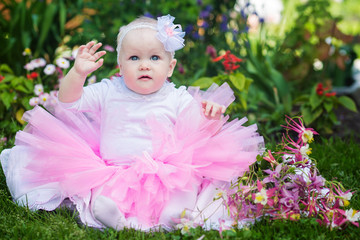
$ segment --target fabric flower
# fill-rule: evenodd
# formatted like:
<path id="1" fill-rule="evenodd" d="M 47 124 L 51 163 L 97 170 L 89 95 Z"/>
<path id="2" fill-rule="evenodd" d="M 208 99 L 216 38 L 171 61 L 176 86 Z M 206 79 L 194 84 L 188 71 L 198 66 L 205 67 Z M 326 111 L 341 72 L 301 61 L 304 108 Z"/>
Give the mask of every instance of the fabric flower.
<path id="1" fill-rule="evenodd" d="M 56 70 L 56 69 L 55 65 L 51 64 L 48 64 L 44 69 L 44 73 L 47 75 L 52 75 Z"/>
<path id="2" fill-rule="evenodd" d="M 165 50 L 169 52 L 173 52 L 180 49 L 184 47 L 184 41 L 183 37 L 185 36 L 185 32 L 182 32 L 182 28 L 180 24 L 174 25 L 173 22 L 175 18 L 176 17 L 173 17 L 168 14 L 168 15 L 160 17 L 158 17 L 157 30 L 158 30 L 157 37 L 164 45 Z"/>

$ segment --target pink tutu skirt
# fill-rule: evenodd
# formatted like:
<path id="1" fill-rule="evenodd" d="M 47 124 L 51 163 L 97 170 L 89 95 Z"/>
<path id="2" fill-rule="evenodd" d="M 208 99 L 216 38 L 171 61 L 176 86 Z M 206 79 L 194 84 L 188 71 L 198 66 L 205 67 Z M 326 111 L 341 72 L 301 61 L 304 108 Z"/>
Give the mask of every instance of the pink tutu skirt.
<path id="1" fill-rule="evenodd" d="M 100 157 L 99 150 L 99 127 L 96 120 L 81 113 L 75 113 L 56 107 L 49 112 L 40 107 L 36 107 L 23 115 L 28 124 L 24 130 L 17 133 L 15 146 L 11 149 L 4 150 L 1 155 L 1 162 L 5 173 L 8 186 L 14 199 L 18 204 L 27 206 L 33 210 L 41 209 L 54 210 L 67 201 L 75 206 L 83 223 L 93 227 L 105 227 L 92 216 L 91 204 L 97 196 L 101 195 L 112 199 L 126 218 L 137 228 L 145 230 L 159 225 L 171 227 L 173 218 L 179 218 L 184 209 L 200 212 L 212 202 L 217 188 L 228 185 L 230 181 L 239 176 L 255 161 L 263 146 L 263 138 L 258 134 L 256 125 L 244 126 L 246 118 L 229 121 L 227 116 L 219 120 L 210 120 L 203 116 L 200 101 L 205 98 L 228 106 L 233 100 L 232 90 L 226 85 L 202 93 L 197 89 L 190 89 L 195 101 L 182 111 L 174 125 L 164 124 L 159 119 L 149 116 L 147 122 L 151 130 L 153 142 L 153 154 L 139 152 L 138 158 L 130 164 L 118 166 L 109 164 Z M 214 214 L 208 209 L 205 211 L 214 218 L 225 217 L 226 213 Z"/>

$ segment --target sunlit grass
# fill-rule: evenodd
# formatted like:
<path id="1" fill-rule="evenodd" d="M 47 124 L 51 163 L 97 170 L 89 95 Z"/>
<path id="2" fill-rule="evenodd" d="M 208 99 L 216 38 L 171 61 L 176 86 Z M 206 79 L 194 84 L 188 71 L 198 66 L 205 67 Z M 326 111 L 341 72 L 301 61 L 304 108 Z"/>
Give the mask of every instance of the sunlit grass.
<path id="1" fill-rule="evenodd" d="M 7 189 L 4 174 L 0 170 L 0 239 L 197 239 L 205 235 L 203 239 L 219 239 L 221 235 L 216 231 L 204 231 L 199 228 L 194 230 L 188 235 L 181 235 L 180 231 L 147 233 L 136 231 L 132 229 L 119 232 L 109 229 L 103 231 L 86 227 L 78 224 L 76 214 L 64 209 L 51 212 L 42 211 L 32 212 L 25 208 L 18 206 L 12 202 L 10 195 Z M 360 144 L 351 138 L 343 140 L 339 138 L 321 139 L 318 137 L 317 142 L 312 144 L 313 152 L 312 157 L 317 160 L 319 171 L 327 180 L 336 179 L 342 182 L 345 188 L 359 191 L 360 185 Z M 248 229 L 224 232 L 222 236 L 226 239 L 343 239 L 357 239 L 360 234 L 360 229 L 354 226 L 350 226 L 343 230 L 331 230 L 318 224 L 314 219 L 304 219 L 297 222 L 285 221 L 272 221 L 265 219 L 258 222 Z M 359 194 L 355 194 L 351 202 L 352 207 L 356 209 L 360 209 L 360 199 Z"/>

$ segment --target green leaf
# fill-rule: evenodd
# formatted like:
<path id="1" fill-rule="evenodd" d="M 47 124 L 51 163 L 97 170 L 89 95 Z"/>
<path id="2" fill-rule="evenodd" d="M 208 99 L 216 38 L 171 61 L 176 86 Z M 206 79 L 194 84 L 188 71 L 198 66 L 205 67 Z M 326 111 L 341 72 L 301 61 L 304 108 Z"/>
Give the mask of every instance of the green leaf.
<path id="1" fill-rule="evenodd" d="M 56 13 L 57 9 L 57 5 L 52 3 L 49 3 L 45 9 L 45 11 L 44 16 L 42 20 L 42 26 L 41 24 L 40 34 L 37 45 L 36 52 L 40 52 L 40 49 L 43 48 L 43 44 L 45 40 L 48 35 L 51 25 L 52 27 L 54 17 Z"/>
<path id="2" fill-rule="evenodd" d="M 339 103 L 346 108 L 354 112 L 357 112 L 357 108 L 355 103 L 350 97 L 344 96 L 342 96 L 338 98 Z"/>
<path id="3" fill-rule="evenodd" d="M 320 106 L 323 101 L 323 99 L 315 93 L 311 94 L 310 97 L 309 102 L 311 106 L 311 110 L 313 111 L 314 110 L 319 106 Z"/>
<path id="4" fill-rule="evenodd" d="M 336 115 L 334 112 L 330 112 L 329 114 L 329 118 L 332 122 L 334 124 L 338 124 L 339 123 Z"/>
<path id="5" fill-rule="evenodd" d="M 15 87 L 15 90 L 25 93 L 30 93 L 28 89 L 26 89 L 23 85 L 19 85 Z"/>
<path id="6" fill-rule="evenodd" d="M 305 122 L 306 125 L 308 125 L 315 121 L 323 112 L 323 109 L 321 108 L 316 109 L 315 111 L 311 111 L 310 108 L 306 107 L 303 107 L 301 113 L 302 111 L 303 118 Z"/>
<path id="7" fill-rule="evenodd" d="M 15 92 L 10 93 L 8 92 L 4 92 L 2 93 L 1 93 L 0 97 L 6 108 L 7 109 L 9 109 L 14 98 L 15 94 Z"/>
<path id="8" fill-rule="evenodd" d="M 246 80 L 244 75 L 240 73 L 239 73 L 235 75 L 230 75 L 229 78 L 231 82 L 238 90 L 243 91 L 243 90 L 245 86 L 245 82 Z"/>
<path id="9" fill-rule="evenodd" d="M 196 80 L 196 81 L 191 84 L 194 86 L 198 86 L 202 89 L 205 89 L 211 86 L 212 82 L 213 84 L 214 82 L 213 78 L 207 77 L 203 77 Z"/>
<path id="10" fill-rule="evenodd" d="M 10 67 L 6 64 L 1 64 L 0 67 L 0 73 L 5 74 L 3 73 L 8 73 L 13 74 L 13 72 Z"/>
<path id="11" fill-rule="evenodd" d="M 305 94 L 303 95 L 302 95 L 296 98 L 296 100 L 295 98 L 293 102 L 294 104 L 299 103 L 308 102 L 309 100 L 309 95 Z"/>
<path id="12" fill-rule="evenodd" d="M 332 111 L 333 107 L 333 102 L 331 101 L 325 101 L 324 103 L 324 107 L 327 112 L 330 113 Z"/>
<path id="13" fill-rule="evenodd" d="M 24 79 L 24 85 L 28 90 L 29 93 L 33 91 L 34 89 L 34 87 L 33 82 L 27 79 Z"/>
<path id="14" fill-rule="evenodd" d="M 254 80 L 250 78 L 246 78 L 244 89 L 247 91 L 249 90 L 249 88 L 253 81 Z"/>

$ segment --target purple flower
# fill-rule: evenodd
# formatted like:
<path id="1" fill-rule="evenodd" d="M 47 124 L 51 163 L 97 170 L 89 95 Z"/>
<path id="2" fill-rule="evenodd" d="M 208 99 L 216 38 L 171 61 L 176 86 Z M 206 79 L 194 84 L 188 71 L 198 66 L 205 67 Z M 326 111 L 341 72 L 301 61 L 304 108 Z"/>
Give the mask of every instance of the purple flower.
<path id="1" fill-rule="evenodd" d="M 145 12 L 144 15 L 145 17 L 154 18 L 154 16 L 148 12 Z"/>

